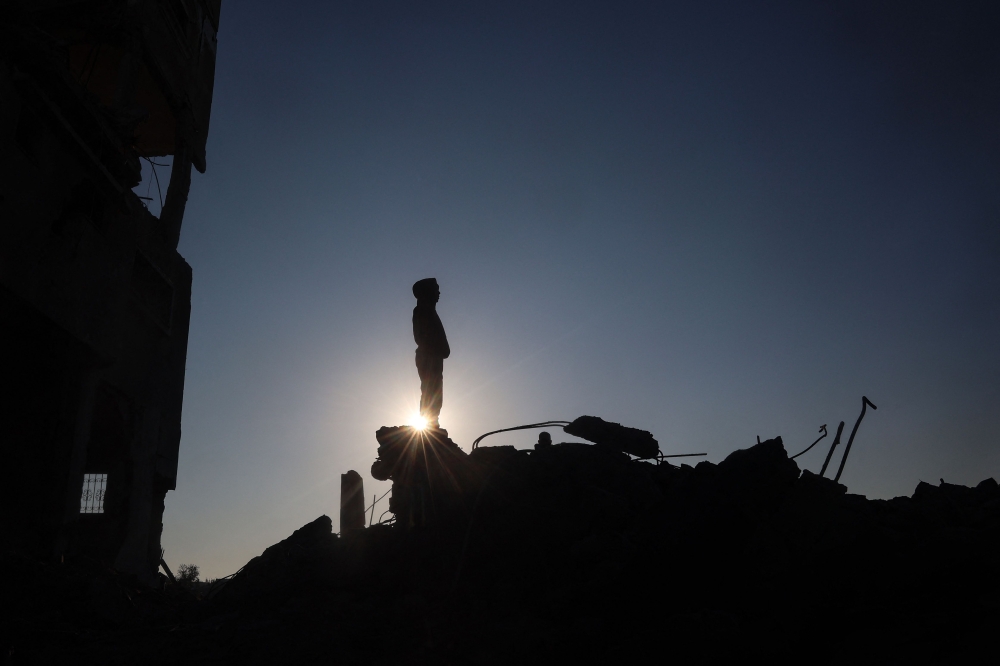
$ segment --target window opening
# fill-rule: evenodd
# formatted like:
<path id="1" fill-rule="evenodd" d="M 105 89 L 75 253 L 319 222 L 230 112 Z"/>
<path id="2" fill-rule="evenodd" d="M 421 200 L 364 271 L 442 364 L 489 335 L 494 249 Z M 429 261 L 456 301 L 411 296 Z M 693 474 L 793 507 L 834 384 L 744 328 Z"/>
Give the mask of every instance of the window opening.
<path id="1" fill-rule="evenodd" d="M 80 513 L 85 514 L 100 514 L 104 513 L 104 500 L 108 474 L 98 474 L 88 473 L 84 475 L 81 498 Z"/>

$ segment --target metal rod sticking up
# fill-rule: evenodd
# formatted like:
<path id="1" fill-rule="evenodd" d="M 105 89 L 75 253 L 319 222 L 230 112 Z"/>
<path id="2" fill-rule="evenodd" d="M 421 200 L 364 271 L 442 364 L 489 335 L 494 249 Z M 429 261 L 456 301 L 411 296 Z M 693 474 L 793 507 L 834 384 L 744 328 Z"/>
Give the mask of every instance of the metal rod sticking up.
<path id="1" fill-rule="evenodd" d="M 833 480 L 838 483 L 842 473 L 848 456 L 850 452 L 854 439 L 861 422 L 865 415 L 867 407 L 871 406 L 873 410 L 877 410 L 876 406 L 868 400 L 867 396 L 862 396 L 863 405 L 862 410 L 853 428 L 836 476 Z"/>
<path id="2" fill-rule="evenodd" d="M 839 425 L 833 442 L 822 467 L 819 476 L 824 476 L 835 449 L 839 445 L 843 429 L 844 430 L 845 422 L 841 421 Z"/>

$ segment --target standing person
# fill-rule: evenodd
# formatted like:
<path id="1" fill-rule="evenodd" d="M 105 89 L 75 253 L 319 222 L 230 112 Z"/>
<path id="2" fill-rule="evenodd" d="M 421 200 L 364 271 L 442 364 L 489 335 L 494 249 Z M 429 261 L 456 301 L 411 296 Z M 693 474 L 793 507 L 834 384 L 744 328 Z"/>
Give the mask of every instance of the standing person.
<path id="1" fill-rule="evenodd" d="M 439 429 L 439 415 L 442 407 L 443 395 L 443 360 L 450 356 L 450 349 L 443 326 L 435 308 L 440 296 L 439 286 L 435 278 L 426 278 L 415 283 L 411 289 L 417 300 L 412 319 L 414 339 L 417 345 L 416 354 L 416 364 L 421 383 L 420 413 L 429 428 Z"/>

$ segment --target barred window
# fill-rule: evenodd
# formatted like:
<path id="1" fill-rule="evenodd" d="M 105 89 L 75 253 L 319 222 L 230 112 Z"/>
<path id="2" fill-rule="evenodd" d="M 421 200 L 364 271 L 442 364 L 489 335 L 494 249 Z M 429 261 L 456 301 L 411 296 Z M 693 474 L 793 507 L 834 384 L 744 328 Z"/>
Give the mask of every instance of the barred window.
<path id="1" fill-rule="evenodd" d="M 104 513 L 104 501 L 107 478 L 107 474 L 84 474 L 83 484 L 81 498 L 80 513 L 92 514 L 95 513 Z"/>

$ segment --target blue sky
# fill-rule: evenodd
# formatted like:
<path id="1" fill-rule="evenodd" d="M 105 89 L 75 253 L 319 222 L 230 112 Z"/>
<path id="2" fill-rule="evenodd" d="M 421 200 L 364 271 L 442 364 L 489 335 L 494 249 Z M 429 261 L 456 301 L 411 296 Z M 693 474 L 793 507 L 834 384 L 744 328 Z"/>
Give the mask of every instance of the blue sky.
<path id="1" fill-rule="evenodd" d="M 1000 473 L 1000 447 L 993 418 L 1000 395 L 1000 179 L 1000 48 L 992 36 L 998 12 L 987 3 L 584 3 L 270 3 L 248 1 L 223 5 L 207 173 L 195 176 L 179 249 L 195 270 L 178 486 L 168 495 L 163 540 L 168 563 L 194 562 L 206 577 L 224 576 L 320 513 L 338 520 L 339 474 L 356 468 L 370 497 L 389 488 L 369 477 L 378 427 L 406 423 L 420 400 L 410 326 L 412 282 L 434 275 L 442 286 L 439 310 L 454 352 L 445 364 L 444 426 L 466 450 L 476 436 L 496 428 L 590 414 L 652 431 L 666 453 L 707 452 L 709 461 L 779 434 L 793 453 L 813 442 L 820 424 L 853 426 L 865 394 L 879 407 L 867 413 L 842 479 L 851 491 L 878 498 L 910 493 L 920 479 L 971 484 Z M 494 437 L 492 443 L 531 446 L 532 432 Z M 798 461 L 817 472 L 828 447 L 821 445 Z"/>

